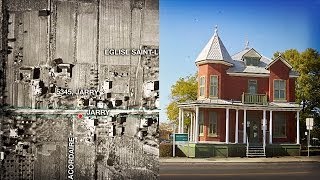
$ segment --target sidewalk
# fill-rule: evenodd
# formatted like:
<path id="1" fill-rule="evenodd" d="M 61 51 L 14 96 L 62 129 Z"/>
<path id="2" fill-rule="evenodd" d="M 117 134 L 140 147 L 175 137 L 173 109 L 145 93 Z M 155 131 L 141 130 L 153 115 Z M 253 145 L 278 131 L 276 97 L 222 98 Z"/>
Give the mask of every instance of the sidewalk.
<path id="1" fill-rule="evenodd" d="M 178 157 L 172 158 L 174 157 L 164 158 L 160 158 L 160 162 L 163 163 L 248 163 L 252 163 L 263 162 L 261 163 L 270 162 L 276 162 L 274 163 L 281 162 L 320 162 L 320 156 L 312 156 L 308 157 L 304 156 L 288 156 L 286 157 L 272 157 L 264 158 L 266 157 L 260 158 L 249 158 L 245 157 L 243 158 L 239 157 L 221 158 L 194 158 Z"/>

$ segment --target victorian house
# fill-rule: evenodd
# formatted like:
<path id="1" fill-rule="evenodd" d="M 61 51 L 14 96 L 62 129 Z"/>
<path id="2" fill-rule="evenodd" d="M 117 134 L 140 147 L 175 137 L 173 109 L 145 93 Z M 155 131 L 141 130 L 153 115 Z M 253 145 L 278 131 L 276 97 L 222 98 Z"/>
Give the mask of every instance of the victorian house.
<path id="1" fill-rule="evenodd" d="M 290 155 L 300 155 L 300 150 L 299 113 L 302 108 L 295 101 L 295 84 L 298 74 L 286 60 L 280 56 L 272 60 L 262 55 L 255 49 L 248 46 L 248 43 L 242 51 L 230 56 L 222 41 L 219 36 L 216 28 L 214 34 L 199 55 L 195 61 L 198 71 L 198 96 L 197 101 L 179 104 L 179 133 L 185 133 L 189 133 L 189 146 L 187 151 L 185 146 L 178 147 L 189 156 L 193 157 L 230 156 L 267 156 Z M 184 120 L 188 115 L 191 120 L 191 124 L 187 132 L 184 126 Z"/>

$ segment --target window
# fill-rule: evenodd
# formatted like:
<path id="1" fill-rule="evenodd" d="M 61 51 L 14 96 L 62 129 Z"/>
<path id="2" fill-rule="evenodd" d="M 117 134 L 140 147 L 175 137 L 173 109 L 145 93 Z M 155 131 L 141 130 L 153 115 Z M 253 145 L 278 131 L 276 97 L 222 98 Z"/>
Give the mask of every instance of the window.
<path id="1" fill-rule="evenodd" d="M 284 80 L 274 80 L 274 99 L 277 100 L 286 100 L 286 81 Z"/>
<path id="2" fill-rule="evenodd" d="M 208 131 L 209 136 L 214 137 L 218 136 L 217 135 L 217 113 L 215 112 L 210 112 L 209 115 L 209 127 L 208 129 L 209 133 Z"/>
<path id="3" fill-rule="evenodd" d="M 203 76 L 201 76 L 199 82 L 200 86 L 199 84 L 199 96 L 203 97 L 204 96 L 205 88 L 205 77 Z"/>
<path id="4" fill-rule="evenodd" d="M 218 97 L 218 76 L 213 75 L 211 76 L 210 77 L 210 97 Z"/>
<path id="5" fill-rule="evenodd" d="M 258 66 L 258 64 L 260 63 L 259 59 L 260 61 L 260 57 L 253 57 L 245 56 L 244 59 L 247 66 Z"/>
<path id="6" fill-rule="evenodd" d="M 273 127 L 273 137 L 277 138 L 281 138 L 286 137 L 286 123 L 285 114 L 283 113 L 276 113 L 274 114 Z"/>
<path id="7" fill-rule="evenodd" d="M 199 135 L 202 136 L 204 135 L 204 113 L 205 112 L 201 111 L 199 113 Z"/>
<path id="8" fill-rule="evenodd" d="M 248 83 L 248 93 L 253 94 L 257 94 L 257 80 L 249 80 Z"/>

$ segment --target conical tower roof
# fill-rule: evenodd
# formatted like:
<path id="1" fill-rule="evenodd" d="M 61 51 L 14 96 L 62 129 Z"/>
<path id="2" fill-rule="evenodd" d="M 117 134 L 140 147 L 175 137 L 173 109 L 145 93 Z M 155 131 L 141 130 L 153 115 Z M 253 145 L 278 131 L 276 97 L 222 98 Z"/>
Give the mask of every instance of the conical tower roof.
<path id="1" fill-rule="evenodd" d="M 212 63 L 216 62 L 217 63 L 222 63 L 232 66 L 233 62 L 232 58 L 231 57 L 228 52 L 223 43 L 218 35 L 217 28 L 217 26 L 216 26 L 214 35 L 212 37 L 201 52 L 198 56 L 195 62 L 198 63 L 202 62 L 203 61 L 210 63 L 211 62 Z"/>

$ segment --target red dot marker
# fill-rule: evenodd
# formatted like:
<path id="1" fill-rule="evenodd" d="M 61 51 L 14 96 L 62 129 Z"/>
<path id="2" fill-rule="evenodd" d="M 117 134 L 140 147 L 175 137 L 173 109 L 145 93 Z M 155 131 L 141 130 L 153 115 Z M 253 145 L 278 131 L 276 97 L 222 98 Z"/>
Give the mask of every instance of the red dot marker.
<path id="1" fill-rule="evenodd" d="M 78 119 L 82 119 L 83 118 L 83 114 L 78 114 L 77 117 Z"/>

